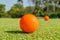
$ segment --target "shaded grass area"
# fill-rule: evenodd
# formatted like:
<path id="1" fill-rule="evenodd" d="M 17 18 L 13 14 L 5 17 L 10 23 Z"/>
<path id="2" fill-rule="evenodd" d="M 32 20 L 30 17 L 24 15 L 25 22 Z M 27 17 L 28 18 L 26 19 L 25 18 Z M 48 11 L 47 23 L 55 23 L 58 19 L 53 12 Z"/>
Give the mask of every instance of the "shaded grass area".
<path id="1" fill-rule="evenodd" d="M 0 18 L 0 40 L 60 40 L 60 19 L 51 19 L 48 21 L 44 21 L 44 19 L 38 19 L 39 23 L 39 25 L 38 30 L 32 33 L 26 33 L 22 32 L 19 26 L 20 26 L 19 23 L 20 19 L 16 19 L 8 18 Z"/>
<path id="2" fill-rule="evenodd" d="M 15 33 L 15 34 L 19 33 L 23 33 L 24 32 L 17 30 L 19 31 L 6 31 L 4 32 L 11 33 Z"/>

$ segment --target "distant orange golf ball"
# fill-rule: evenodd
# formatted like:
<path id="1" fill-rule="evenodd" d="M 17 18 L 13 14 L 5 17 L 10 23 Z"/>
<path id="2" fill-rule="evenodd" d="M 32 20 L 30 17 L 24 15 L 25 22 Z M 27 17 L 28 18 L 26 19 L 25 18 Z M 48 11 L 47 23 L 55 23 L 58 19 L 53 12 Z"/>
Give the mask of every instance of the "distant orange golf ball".
<path id="1" fill-rule="evenodd" d="M 44 16 L 44 20 L 47 21 L 49 20 L 49 16 Z"/>
<path id="2" fill-rule="evenodd" d="M 27 32 L 27 33 L 36 31 L 38 28 L 38 21 L 37 17 L 32 14 L 27 14 L 23 16 L 22 17 L 20 21 L 20 28 L 21 28 L 23 32 Z"/>

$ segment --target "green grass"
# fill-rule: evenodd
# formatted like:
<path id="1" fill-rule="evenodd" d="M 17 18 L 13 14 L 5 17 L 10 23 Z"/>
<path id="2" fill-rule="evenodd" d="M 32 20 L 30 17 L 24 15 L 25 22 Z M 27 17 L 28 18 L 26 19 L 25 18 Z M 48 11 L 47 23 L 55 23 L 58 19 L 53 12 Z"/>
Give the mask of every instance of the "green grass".
<path id="1" fill-rule="evenodd" d="M 50 19 L 49 21 L 45 21 L 42 19 L 38 19 L 39 21 L 39 26 L 38 30 L 33 33 L 25 33 L 21 32 L 21 30 L 19 26 L 19 19 L 15 19 L 7 18 L 0 18 L 0 40 L 60 40 L 60 19 Z"/>

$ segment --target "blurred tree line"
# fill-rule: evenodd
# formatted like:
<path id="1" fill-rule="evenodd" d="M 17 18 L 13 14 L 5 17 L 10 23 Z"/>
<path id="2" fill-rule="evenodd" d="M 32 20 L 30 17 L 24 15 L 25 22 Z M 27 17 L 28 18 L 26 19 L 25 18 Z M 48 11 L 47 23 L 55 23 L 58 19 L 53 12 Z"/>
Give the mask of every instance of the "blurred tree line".
<path id="1" fill-rule="evenodd" d="M 36 15 L 38 17 L 44 17 L 46 15 L 50 16 L 52 18 L 60 18 L 60 1 L 55 0 L 51 1 L 53 0 L 42 0 L 44 1 L 40 0 L 28 0 L 30 3 L 31 1 L 34 6 L 30 6 L 24 7 L 23 2 L 22 0 L 18 0 L 17 3 L 12 6 L 10 10 L 6 11 L 5 8 L 6 5 L 4 4 L 0 4 L 0 18 L 19 18 L 23 16 L 25 14 L 31 13 L 32 14 Z"/>

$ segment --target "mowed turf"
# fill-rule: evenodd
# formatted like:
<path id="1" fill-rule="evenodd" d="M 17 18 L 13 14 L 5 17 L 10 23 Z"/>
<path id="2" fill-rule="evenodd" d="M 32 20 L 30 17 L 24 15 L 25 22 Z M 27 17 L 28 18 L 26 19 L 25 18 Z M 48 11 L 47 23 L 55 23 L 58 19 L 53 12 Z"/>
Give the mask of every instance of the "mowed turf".
<path id="1" fill-rule="evenodd" d="M 39 25 L 38 30 L 32 33 L 23 33 L 20 28 L 19 25 L 20 27 L 19 23 L 20 19 L 15 18 L 17 19 L 7 18 L 0 18 L 0 40 L 60 40 L 60 19 L 51 19 L 48 21 L 44 21 L 44 19 L 39 19 L 41 18 L 38 19 L 39 23 Z"/>

